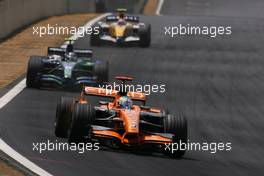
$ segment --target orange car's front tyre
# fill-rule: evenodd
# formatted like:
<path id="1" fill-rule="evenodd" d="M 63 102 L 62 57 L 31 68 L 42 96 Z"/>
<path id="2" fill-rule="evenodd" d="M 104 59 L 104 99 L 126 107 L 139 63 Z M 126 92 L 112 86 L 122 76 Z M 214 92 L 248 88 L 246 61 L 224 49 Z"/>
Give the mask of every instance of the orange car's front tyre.
<path id="1" fill-rule="evenodd" d="M 173 158 L 180 158 L 185 154 L 186 150 L 184 147 L 182 150 L 181 146 L 186 144 L 187 142 L 187 121 L 185 117 L 182 113 L 178 113 L 176 116 L 169 114 L 164 118 L 164 131 L 165 133 L 169 133 L 173 135 L 172 138 L 172 144 L 173 146 L 177 146 L 178 150 L 172 150 L 174 149 L 168 150 L 164 150 L 164 154 Z"/>
<path id="2" fill-rule="evenodd" d="M 78 143 L 84 140 L 84 138 L 90 140 L 91 140 L 92 135 L 91 137 L 92 128 L 91 125 L 92 125 L 95 119 L 95 113 L 93 107 L 89 104 L 85 104 L 77 103 L 74 107 L 72 114 L 72 120 L 69 129 L 69 143 Z"/>
<path id="3" fill-rule="evenodd" d="M 57 137 L 66 138 L 68 137 L 68 129 L 71 121 L 72 111 L 72 107 L 74 104 L 74 100 L 73 98 L 65 97 L 61 97 L 60 100 L 57 105 L 56 112 L 56 116 L 54 125 L 55 127 L 55 134 Z"/>

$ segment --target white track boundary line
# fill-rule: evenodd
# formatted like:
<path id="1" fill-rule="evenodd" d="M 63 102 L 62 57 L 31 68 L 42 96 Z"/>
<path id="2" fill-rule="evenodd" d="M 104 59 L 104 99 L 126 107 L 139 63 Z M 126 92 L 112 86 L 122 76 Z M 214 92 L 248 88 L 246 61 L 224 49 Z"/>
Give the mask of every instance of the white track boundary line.
<path id="1" fill-rule="evenodd" d="M 53 175 L 49 173 L 38 166 L 17 152 L 0 138 L 0 150 L 2 151 L 9 156 L 28 169 L 34 173 L 41 176 L 51 176 Z M 13 99 L 21 92 L 23 91 L 23 90 L 26 86 L 26 80 L 25 78 L 21 81 L 9 91 L 4 95 L 0 98 L 0 110 L 6 105 Z M 84 29 L 85 29 L 92 26 L 93 25 L 98 21 L 105 17 L 106 16 L 110 14 L 108 13 L 101 15 L 89 21 L 84 27 Z M 71 39 L 77 39 L 86 31 L 84 30 L 82 31 L 81 31 L 75 35 L 72 36 Z"/>
<path id="2" fill-rule="evenodd" d="M 160 12 L 161 12 L 162 7 L 164 3 L 164 0 L 159 0 L 158 6 L 156 10 L 156 15 L 161 16 Z"/>
<path id="3" fill-rule="evenodd" d="M 17 152 L 13 149 L 1 139 L 0 140 L 0 150 L 1 150 L 10 157 L 14 159 L 19 163 L 23 165 L 23 166 L 27 168 L 31 171 L 41 176 L 52 176 L 52 175 L 35 164 Z"/>
<path id="4" fill-rule="evenodd" d="M 1 109 L 7 104 L 21 92 L 26 86 L 26 80 L 25 78 L 16 85 L 8 92 L 0 98 L 0 109 Z"/>

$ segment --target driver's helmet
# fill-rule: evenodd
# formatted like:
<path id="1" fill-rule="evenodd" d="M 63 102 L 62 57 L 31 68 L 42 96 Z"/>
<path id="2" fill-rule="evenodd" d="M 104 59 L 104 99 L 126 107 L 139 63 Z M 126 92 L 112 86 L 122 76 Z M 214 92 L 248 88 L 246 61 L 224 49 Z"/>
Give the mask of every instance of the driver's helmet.
<path id="1" fill-rule="evenodd" d="M 119 14 L 119 18 L 122 19 L 126 18 L 125 17 L 125 14 L 120 12 Z"/>
<path id="2" fill-rule="evenodd" d="M 76 61 L 77 60 L 77 56 L 74 52 L 70 52 L 66 54 L 66 56 L 67 60 L 72 61 Z"/>
<path id="3" fill-rule="evenodd" d="M 117 24 L 123 26 L 121 25 L 126 25 L 126 21 L 123 19 L 119 19 L 117 23 Z"/>
<path id="4" fill-rule="evenodd" d="M 119 98 L 118 103 L 120 108 L 125 109 L 132 109 L 133 103 L 133 102 L 130 97 L 126 96 L 123 96 Z"/>

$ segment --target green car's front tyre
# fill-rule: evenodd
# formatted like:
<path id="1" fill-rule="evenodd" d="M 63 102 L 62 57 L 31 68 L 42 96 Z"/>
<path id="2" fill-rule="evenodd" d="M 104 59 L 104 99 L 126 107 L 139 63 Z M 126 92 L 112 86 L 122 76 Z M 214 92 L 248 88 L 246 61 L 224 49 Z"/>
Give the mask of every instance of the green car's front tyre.
<path id="1" fill-rule="evenodd" d="M 102 62 L 95 64 L 94 69 L 94 73 L 96 77 L 97 75 L 97 80 L 99 83 L 103 83 L 108 82 L 109 78 L 109 62 L 107 61 L 103 62 Z"/>
<path id="2" fill-rule="evenodd" d="M 38 88 L 40 87 L 40 83 L 39 76 L 40 75 L 42 70 L 44 66 L 43 61 L 42 63 L 42 58 L 38 56 L 31 56 L 28 62 L 28 65 L 26 77 L 26 86 L 29 88 Z"/>

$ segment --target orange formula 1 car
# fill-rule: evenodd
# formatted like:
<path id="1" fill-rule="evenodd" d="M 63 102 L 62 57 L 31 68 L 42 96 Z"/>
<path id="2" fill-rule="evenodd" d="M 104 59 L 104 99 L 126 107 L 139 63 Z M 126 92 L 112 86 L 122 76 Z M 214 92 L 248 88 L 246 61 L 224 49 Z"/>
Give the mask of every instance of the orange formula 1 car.
<path id="1" fill-rule="evenodd" d="M 55 133 L 57 137 L 69 138 L 69 141 L 77 143 L 85 139 L 91 140 L 110 141 L 121 147 L 138 147 L 148 145 L 152 147 L 161 149 L 165 154 L 174 158 L 178 158 L 183 156 L 185 152 L 184 150 L 179 150 L 172 152 L 169 150 L 164 150 L 165 146 L 172 144 L 177 144 L 187 142 L 187 122 L 185 118 L 182 114 L 178 114 L 177 116 L 167 113 L 167 111 L 150 107 L 145 105 L 146 97 L 144 93 L 138 92 L 131 92 L 112 90 L 95 87 L 84 87 L 80 97 L 77 99 L 62 97 L 57 106 L 55 129 Z M 98 106 L 92 106 L 86 98 L 87 95 L 112 98 L 112 102 L 100 101 Z M 115 78 L 122 81 L 121 85 L 125 86 L 125 81 L 130 81 L 133 79 L 129 77 L 117 77 Z"/>

